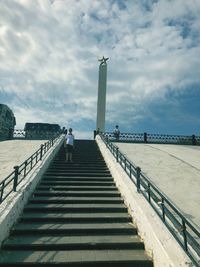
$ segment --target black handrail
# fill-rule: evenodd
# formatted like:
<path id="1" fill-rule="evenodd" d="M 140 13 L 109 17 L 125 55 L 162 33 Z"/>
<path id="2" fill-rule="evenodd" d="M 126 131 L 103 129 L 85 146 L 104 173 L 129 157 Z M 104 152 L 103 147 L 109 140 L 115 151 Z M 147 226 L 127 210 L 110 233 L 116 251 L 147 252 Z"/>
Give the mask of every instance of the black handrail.
<path id="1" fill-rule="evenodd" d="M 53 146 L 57 139 L 59 139 L 60 135 L 57 136 L 41 145 L 39 149 L 27 159 L 20 165 L 18 166 L 14 166 L 14 171 L 10 174 L 3 180 L 0 183 L 0 205 L 13 191 L 16 192 L 18 186 L 28 174 L 35 166 L 38 162 L 39 161 L 41 161 L 43 157 L 49 149 Z M 12 182 L 12 186 L 10 185 Z"/>
<path id="2" fill-rule="evenodd" d="M 185 251 L 195 265 L 195 266 L 199 266 L 200 248 L 200 233 L 190 221 L 184 217 L 180 210 L 169 199 L 141 170 L 141 169 L 132 163 L 124 154 L 119 151 L 118 147 L 113 144 L 105 134 L 100 133 L 100 137 L 116 159 L 117 163 L 118 162 L 128 175 L 137 188 L 137 192 L 142 194 L 149 203 L 154 209 L 163 222 L 167 227 L 181 246 Z"/>
<path id="3" fill-rule="evenodd" d="M 194 134 L 190 136 L 180 135 L 157 134 L 146 133 L 120 133 L 120 137 L 117 141 L 113 133 L 114 132 L 103 132 L 105 133 L 100 133 L 104 135 L 102 136 L 108 137 L 110 141 L 115 141 L 125 142 L 144 143 L 149 143 L 168 144 L 173 144 L 192 145 L 200 145 L 200 136 L 195 136 Z"/>

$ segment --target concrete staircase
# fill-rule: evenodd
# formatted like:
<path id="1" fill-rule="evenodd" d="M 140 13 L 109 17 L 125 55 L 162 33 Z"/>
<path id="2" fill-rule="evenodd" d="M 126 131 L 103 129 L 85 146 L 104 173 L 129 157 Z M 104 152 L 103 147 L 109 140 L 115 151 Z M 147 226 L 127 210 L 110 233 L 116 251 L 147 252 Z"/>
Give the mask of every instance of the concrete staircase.
<path id="1" fill-rule="evenodd" d="M 3 244 L 0 254 L 0 266 L 39 266 L 76 267 L 80 266 L 95 267 L 112 267 L 135 267 L 152 267 L 153 263 L 144 252 L 144 245 L 137 236 L 137 230 L 131 222 L 131 218 L 128 214 L 127 209 L 123 202 L 107 167 L 95 141 L 76 140 L 74 158 L 74 163 L 66 163 L 63 148 L 60 151 L 43 177 L 40 183 L 25 208 L 18 222 L 12 230 L 10 236 Z"/>

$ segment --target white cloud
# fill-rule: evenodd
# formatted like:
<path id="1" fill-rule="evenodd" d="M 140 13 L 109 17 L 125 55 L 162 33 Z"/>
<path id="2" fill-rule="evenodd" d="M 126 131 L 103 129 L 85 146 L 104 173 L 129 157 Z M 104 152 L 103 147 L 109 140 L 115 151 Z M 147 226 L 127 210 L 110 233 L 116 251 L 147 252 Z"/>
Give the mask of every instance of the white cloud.
<path id="1" fill-rule="evenodd" d="M 166 1 L 112 1 L 82 0 L 78 1 L 48 0 L 8 0 L 0 2 L 0 89 L 0 97 L 6 95 L 6 103 L 13 109 L 17 117 L 17 126 L 22 127 L 26 121 L 40 121 L 57 122 L 63 126 L 67 126 L 68 121 L 81 129 L 86 127 L 82 125 L 88 121 L 94 122 L 89 126 L 95 128 L 98 69 L 98 57 L 103 55 L 109 56 L 108 69 L 107 122 L 114 125 L 117 118 L 124 123 L 124 127 L 131 121 L 139 121 L 148 108 L 148 101 L 155 101 L 164 99 L 169 89 L 175 91 L 189 90 L 190 86 L 200 83 L 200 62 L 199 58 L 200 50 L 198 42 L 200 38 L 200 2 L 195 0 L 187 1 L 180 0 Z M 126 121 L 127 112 L 131 112 L 132 116 Z"/>

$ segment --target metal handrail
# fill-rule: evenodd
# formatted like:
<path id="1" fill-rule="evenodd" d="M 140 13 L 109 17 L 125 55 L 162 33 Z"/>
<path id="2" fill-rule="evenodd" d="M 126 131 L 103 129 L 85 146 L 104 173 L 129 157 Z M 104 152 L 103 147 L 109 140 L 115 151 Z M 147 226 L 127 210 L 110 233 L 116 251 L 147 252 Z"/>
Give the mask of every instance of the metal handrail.
<path id="1" fill-rule="evenodd" d="M 142 172 L 140 168 L 133 164 L 124 154 L 120 152 L 119 148 L 112 143 L 106 135 L 100 133 L 101 138 L 107 147 L 116 159 L 117 163 L 118 162 L 128 175 L 137 188 L 137 192 L 142 194 L 156 212 L 163 222 L 167 227 L 192 261 L 196 266 L 200 266 L 200 260 L 199 262 L 200 252 L 200 233 L 198 229 L 187 219 L 185 217 L 172 201 L 170 201 L 168 197 Z"/>
<path id="2" fill-rule="evenodd" d="M 120 133 L 120 138 L 116 141 L 125 142 L 144 143 L 149 143 L 168 144 L 173 144 L 192 145 L 200 145 L 200 136 L 195 136 L 194 134 L 190 136 L 188 134 L 187 136 L 183 135 L 178 135 L 158 134 L 154 134 L 148 133 L 144 132 L 146 133 Z M 112 141 L 116 140 L 116 139 L 113 132 L 105 132 L 100 134 L 104 135 L 103 136 L 107 137 Z"/>
<path id="3" fill-rule="evenodd" d="M 16 192 L 17 188 L 17 187 L 24 179 L 35 166 L 38 162 L 42 160 L 43 157 L 49 149 L 53 146 L 55 142 L 59 139 L 60 135 L 57 136 L 41 145 L 39 149 L 34 153 L 20 165 L 18 166 L 14 166 L 14 171 L 11 173 L 4 179 L 0 182 L 0 205 L 13 191 Z M 12 183 L 12 186 L 9 185 Z"/>

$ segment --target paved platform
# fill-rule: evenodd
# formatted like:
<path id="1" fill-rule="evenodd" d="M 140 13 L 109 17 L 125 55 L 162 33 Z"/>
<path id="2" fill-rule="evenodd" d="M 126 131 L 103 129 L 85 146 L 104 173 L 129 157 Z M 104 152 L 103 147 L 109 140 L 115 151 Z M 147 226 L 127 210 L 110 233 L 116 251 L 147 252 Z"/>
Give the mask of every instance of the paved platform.
<path id="1" fill-rule="evenodd" d="M 200 146 L 194 146 L 158 144 L 137 144 L 119 143 L 115 143 L 123 154 L 127 156 L 135 165 L 139 166 L 144 173 L 160 188 L 183 213 L 185 217 L 192 221 L 194 225 L 200 229 L 200 153 Z"/>
<path id="2" fill-rule="evenodd" d="M 5 178 L 13 171 L 13 167 L 16 165 L 20 165 L 22 163 L 35 152 L 39 149 L 41 144 L 43 144 L 48 140 L 11 140 L 7 141 L 4 141 L 0 142 L 0 181 L 1 181 Z"/>

